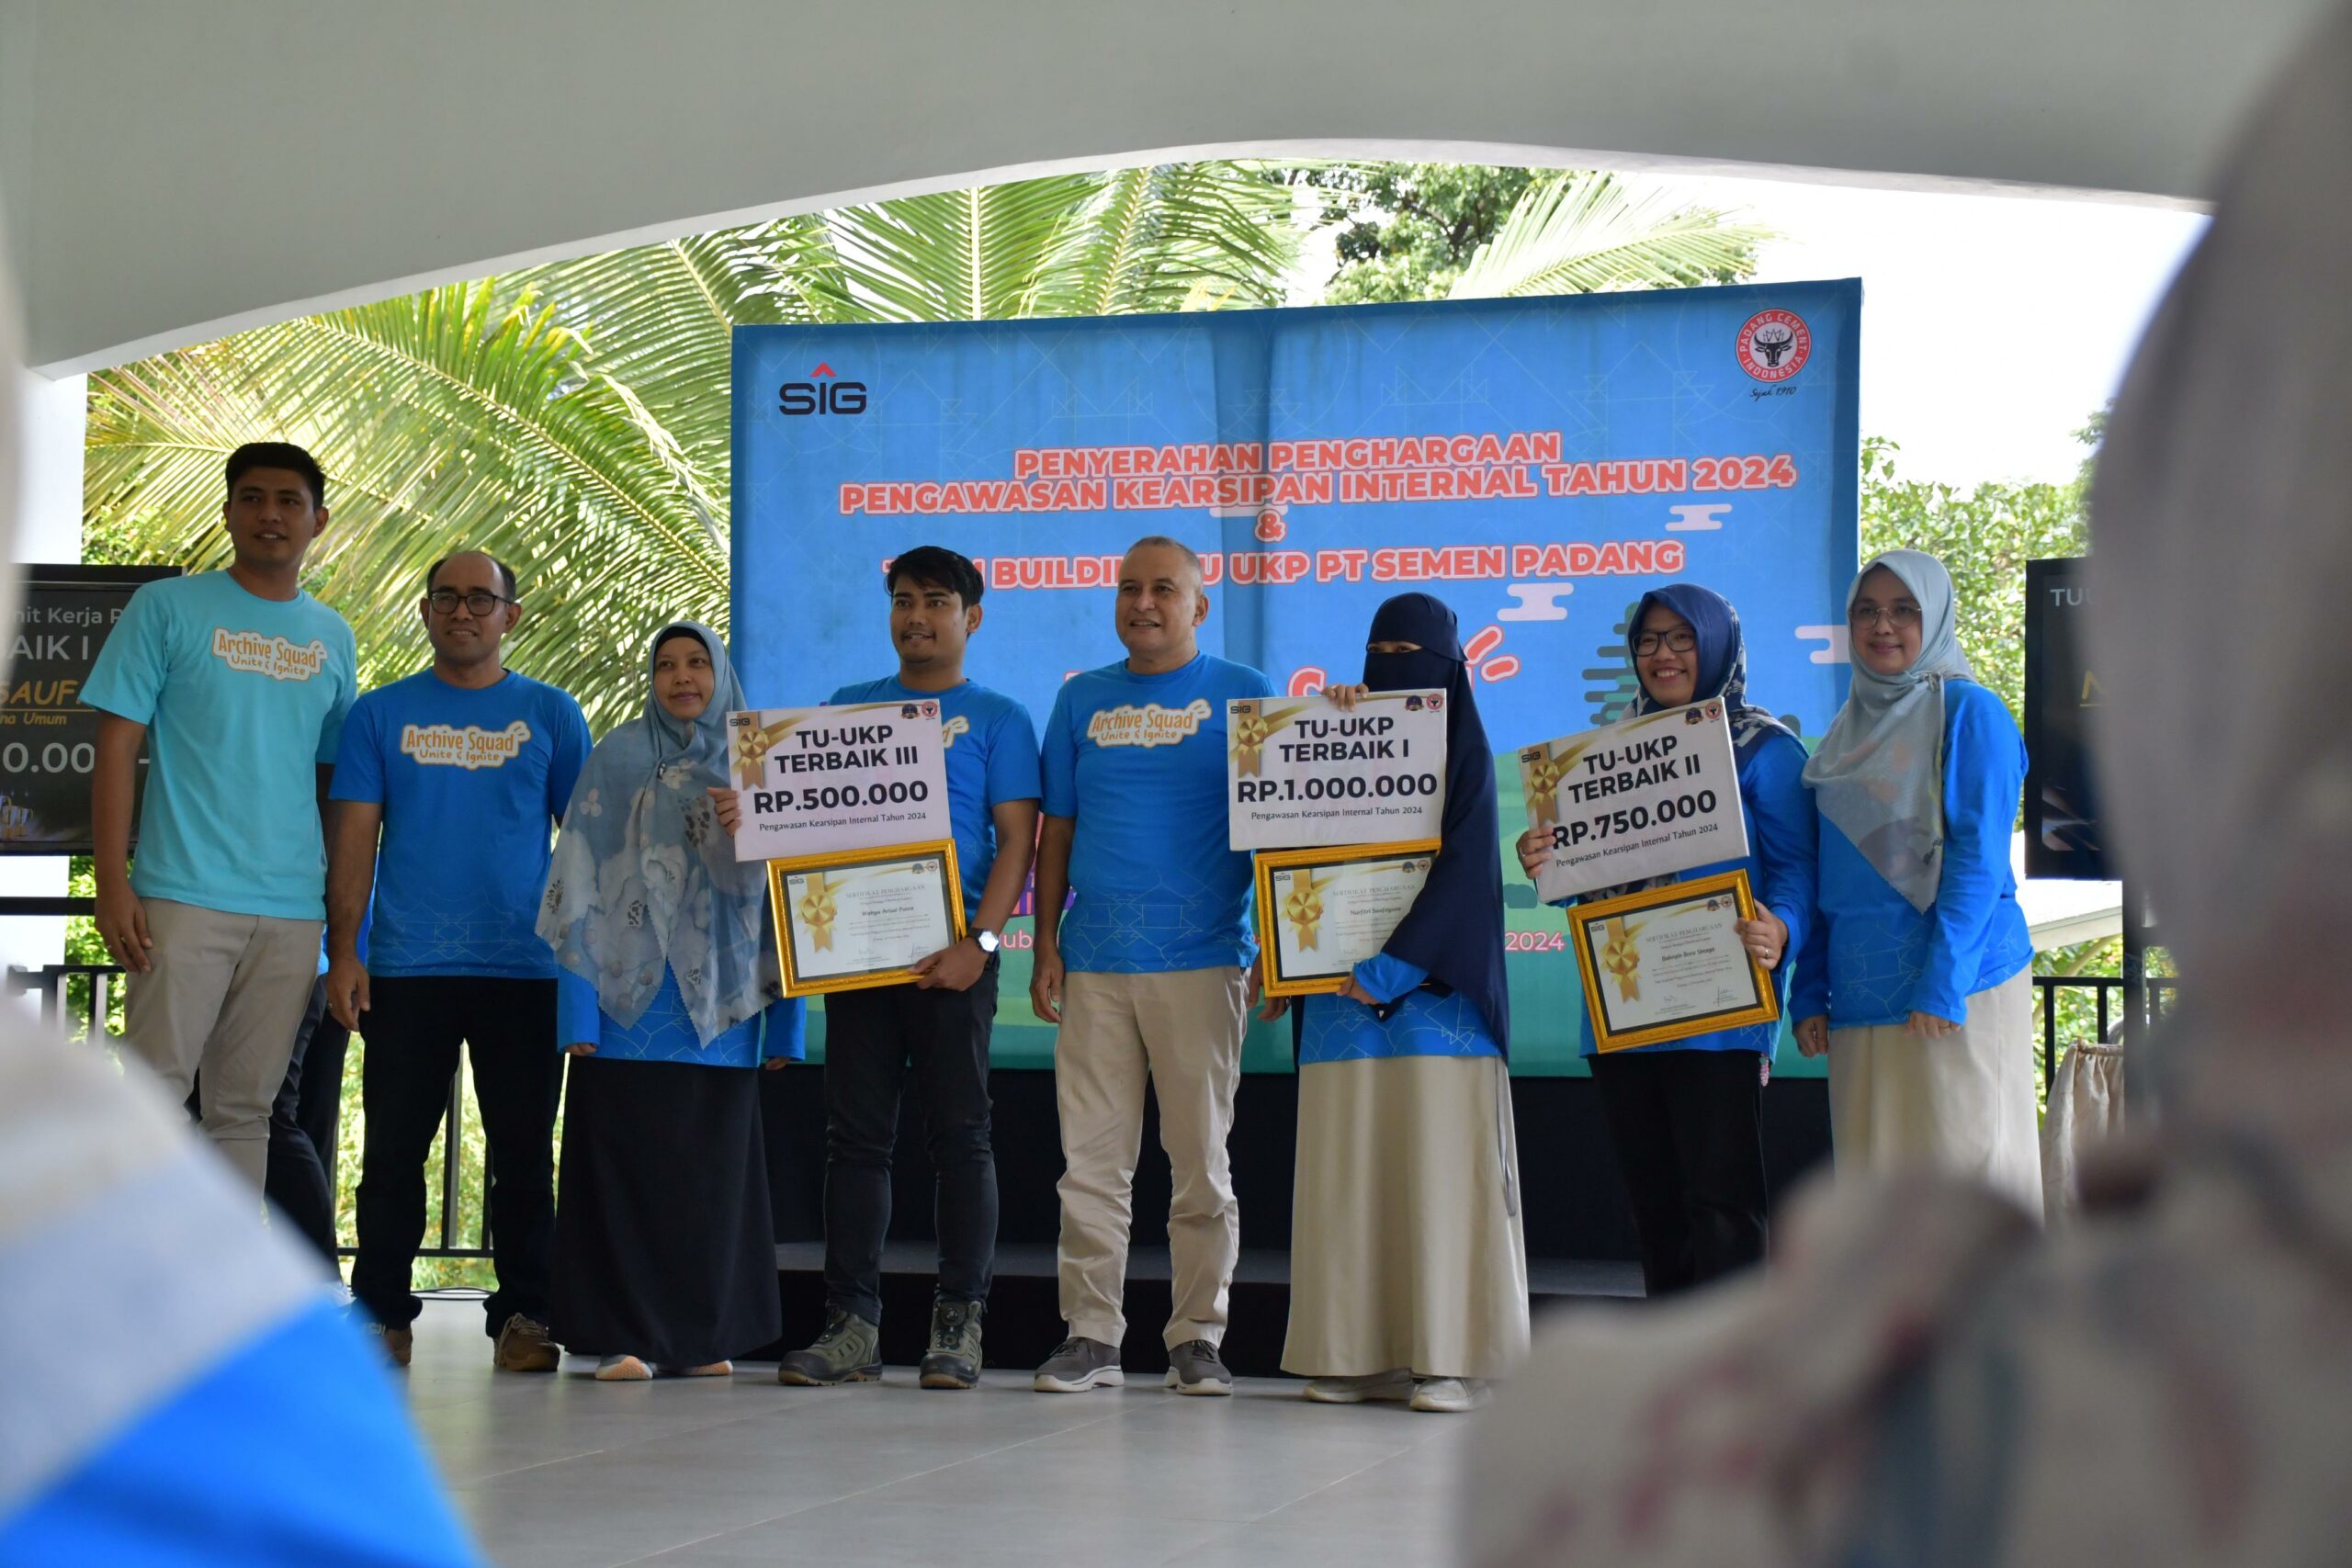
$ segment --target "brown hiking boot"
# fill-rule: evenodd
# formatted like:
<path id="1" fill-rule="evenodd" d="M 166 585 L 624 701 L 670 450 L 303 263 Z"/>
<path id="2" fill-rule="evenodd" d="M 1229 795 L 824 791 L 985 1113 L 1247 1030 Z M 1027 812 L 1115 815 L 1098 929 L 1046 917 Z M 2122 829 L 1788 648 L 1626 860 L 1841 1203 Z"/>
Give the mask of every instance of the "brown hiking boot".
<path id="1" fill-rule="evenodd" d="M 407 1328 L 390 1328 L 371 1318 L 364 1318 L 362 1328 L 368 1340 L 379 1348 L 392 1365 L 403 1369 L 410 1367 L 413 1349 L 413 1331 Z"/>
<path id="2" fill-rule="evenodd" d="M 516 1313 L 509 1317 L 496 1338 L 493 1361 L 497 1370 L 520 1372 L 554 1371 L 560 1362 L 561 1350 L 549 1339 L 547 1325 Z"/>

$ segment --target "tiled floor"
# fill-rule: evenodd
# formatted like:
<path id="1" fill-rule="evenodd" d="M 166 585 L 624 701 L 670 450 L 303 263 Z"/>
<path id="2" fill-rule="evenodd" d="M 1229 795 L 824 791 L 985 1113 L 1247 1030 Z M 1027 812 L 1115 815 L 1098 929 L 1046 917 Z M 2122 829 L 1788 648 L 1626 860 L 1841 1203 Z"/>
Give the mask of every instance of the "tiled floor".
<path id="1" fill-rule="evenodd" d="M 577 1361 L 555 1376 L 492 1375 L 477 1303 L 436 1301 L 418 1322 L 411 1404 L 482 1546 L 502 1568 L 791 1562 L 853 1568 L 883 1564 L 1103 1568 L 1154 1564 L 1374 1568 L 1445 1563 L 1452 1476 L 1470 1417 L 1416 1415 L 1397 1405 L 1309 1406 L 1291 1381 L 1243 1380 L 1233 1399 L 1182 1399 L 1140 1380 L 1123 1390 L 1058 1397 L 1031 1393 L 1026 1369 L 992 1371 L 968 1394 L 920 1391 L 910 1370 L 892 1367 L 882 1383 L 828 1390 L 781 1388 L 769 1363 L 741 1363 L 732 1381 L 595 1384 Z"/>

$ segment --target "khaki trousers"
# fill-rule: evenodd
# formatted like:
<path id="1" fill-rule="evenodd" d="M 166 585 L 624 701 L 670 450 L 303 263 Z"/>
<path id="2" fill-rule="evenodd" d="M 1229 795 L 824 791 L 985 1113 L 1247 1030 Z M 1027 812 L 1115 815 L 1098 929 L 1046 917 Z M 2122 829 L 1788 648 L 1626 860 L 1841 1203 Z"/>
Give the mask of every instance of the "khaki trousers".
<path id="1" fill-rule="evenodd" d="M 266 1175 L 268 1123 L 272 1102 L 285 1077 L 315 980 L 323 922 L 235 914 L 166 900 L 144 899 L 153 969 L 126 978 L 126 1044 L 162 1080 L 175 1104 L 186 1100 L 193 1082 L 200 1089 L 202 1125 L 220 1151 L 259 1190 Z"/>
<path id="2" fill-rule="evenodd" d="M 1060 1308 L 1071 1333 L 1118 1347 L 1125 1332 L 1123 1301 L 1132 1214 L 1132 1184 L 1139 1156 L 1147 1083 L 1158 1095 L 1161 1140 L 1174 1179 L 1170 1217 L 1173 1310 L 1164 1336 L 1169 1348 L 1196 1339 L 1220 1344 L 1227 1322 L 1230 1283 L 1239 1250 L 1238 1220 L 1227 1151 L 1246 1020 L 1246 978 L 1238 966 L 1145 974 L 1072 973 L 1066 976 L 1063 1017 L 1055 1049 L 1057 1093 L 1066 1171 L 1058 1185 L 1062 1214 L 1058 1256 Z"/>
<path id="3" fill-rule="evenodd" d="M 1900 1024 L 1833 1030 L 1829 1035 L 1828 1073 L 1834 1155 L 1839 1171 L 1855 1174 L 1919 1166 L 1977 1179 L 2010 1196 L 2038 1217 L 2043 1213 L 2038 1111 L 2035 1096 L 2031 976 L 2025 972 L 1966 998 L 1967 1020 L 1956 1032 L 1933 1040 L 1912 1037 Z"/>

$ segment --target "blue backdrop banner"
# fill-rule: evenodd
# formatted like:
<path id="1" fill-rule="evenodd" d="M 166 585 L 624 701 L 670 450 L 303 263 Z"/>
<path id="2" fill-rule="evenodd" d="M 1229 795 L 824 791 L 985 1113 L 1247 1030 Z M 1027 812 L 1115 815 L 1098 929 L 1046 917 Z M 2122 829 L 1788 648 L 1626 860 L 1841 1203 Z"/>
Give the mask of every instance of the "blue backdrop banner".
<path id="1" fill-rule="evenodd" d="M 1512 749 L 1617 717 L 1632 688 L 1623 623 L 1644 591 L 1681 579 L 1723 592 L 1741 611 L 1751 659 L 1750 694 L 1809 737 L 1821 734 L 1845 691 L 1842 596 L 1856 564 L 1858 280 L 1530 299 L 938 325 L 739 328 L 734 337 L 733 645 L 749 699 L 760 707 L 817 704 L 839 685 L 894 672 L 882 570 L 896 554 L 922 543 L 952 547 L 978 561 L 988 587 L 967 673 L 1023 701 L 1041 729 L 1063 678 L 1124 657 L 1111 618 L 1117 562 L 1128 542 L 1154 532 L 1184 540 L 1204 558 L 1212 602 L 1203 648 L 1263 670 L 1283 692 L 1358 678 L 1366 626 L 1382 598 L 1415 588 L 1456 609 L 1499 765 L 1517 1072 L 1575 1072 L 1583 1016 L 1561 915 L 1537 904 L 1507 846 L 1525 822 Z M 1046 1065 L 1053 1032 L 1028 1008 L 1025 918 L 1008 932 L 994 1057 L 1000 1066 Z M 1249 1066 L 1287 1067 L 1287 1024 L 1254 1029 Z"/>

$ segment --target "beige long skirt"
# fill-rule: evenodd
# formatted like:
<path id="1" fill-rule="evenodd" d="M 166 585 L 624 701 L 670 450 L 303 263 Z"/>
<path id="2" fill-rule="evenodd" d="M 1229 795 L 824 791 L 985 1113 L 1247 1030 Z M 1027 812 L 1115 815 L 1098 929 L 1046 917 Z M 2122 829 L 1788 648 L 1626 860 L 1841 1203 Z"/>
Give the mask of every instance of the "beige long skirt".
<path id="1" fill-rule="evenodd" d="M 2023 973 L 1967 998 L 1968 1020 L 1957 1032 L 1932 1040 L 1910 1036 L 1901 1024 L 1835 1030 L 1829 1034 L 1828 1074 L 1835 1159 L 1841 1173 L 1924 1166 L 1980 1180 L 2013 1197 L 2037 1217 L 2044 1212 L 2035 1093 L 2030 973 Z"/>
<path id="2" fill-rule="evenodd" d="M 1405 1370 L 1422 1377 L 1496 1378 L 1513 1369 L 1528 1348 L 1529 1297 L 1515 1138 L 1505 1063 L 1495 1057 L 1401 1056 L 1312 1064 L 1301 1067 L 1289 1325 L 1282 1366 L 1295 1376 L 1359 1376 Z"/>

